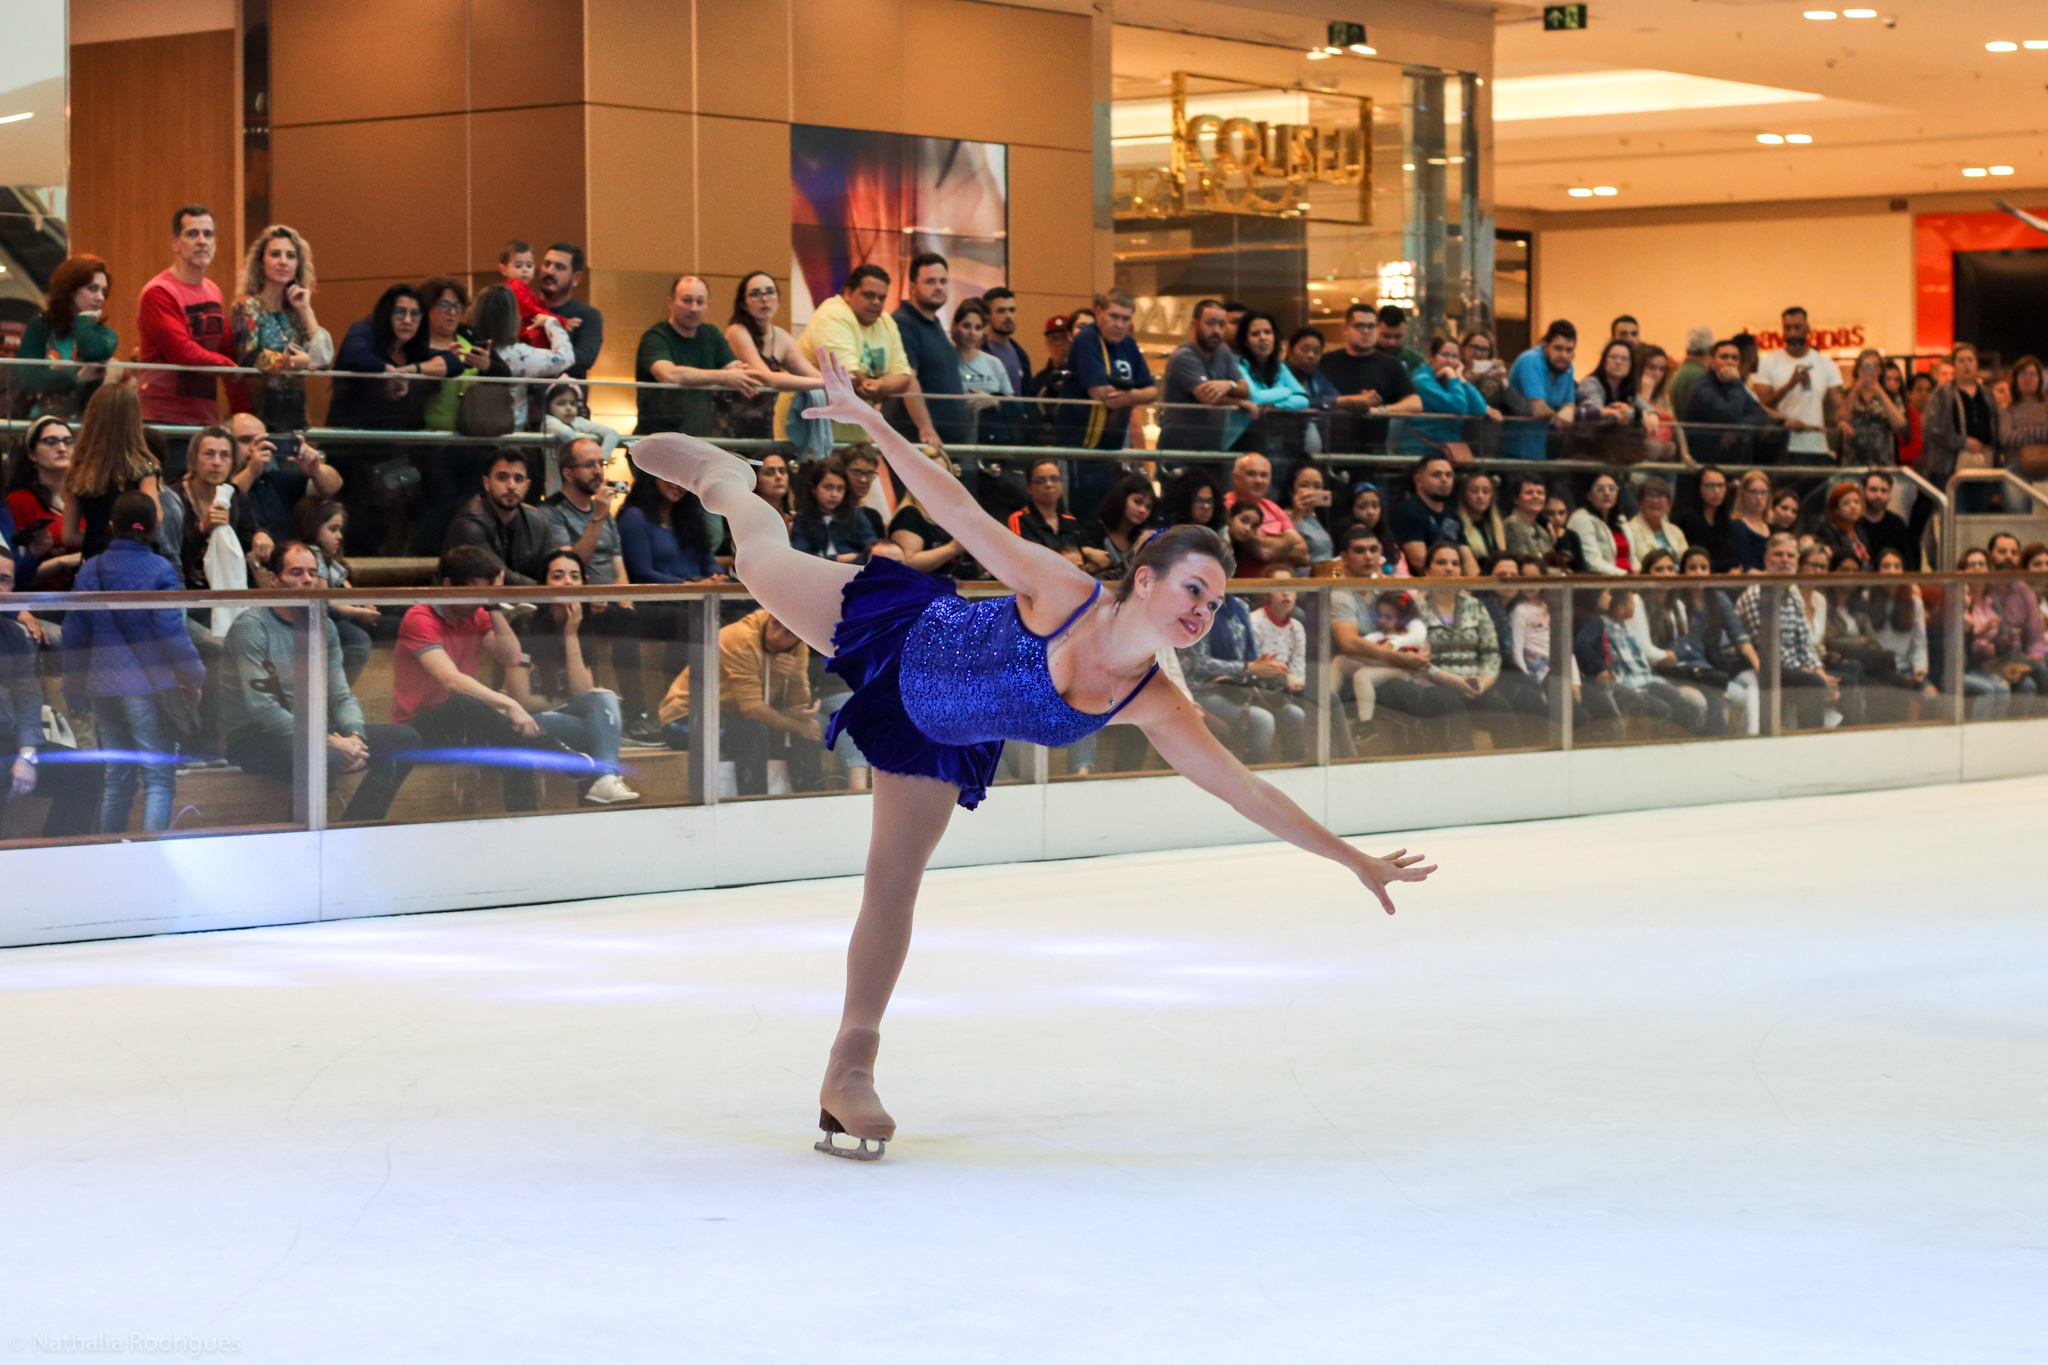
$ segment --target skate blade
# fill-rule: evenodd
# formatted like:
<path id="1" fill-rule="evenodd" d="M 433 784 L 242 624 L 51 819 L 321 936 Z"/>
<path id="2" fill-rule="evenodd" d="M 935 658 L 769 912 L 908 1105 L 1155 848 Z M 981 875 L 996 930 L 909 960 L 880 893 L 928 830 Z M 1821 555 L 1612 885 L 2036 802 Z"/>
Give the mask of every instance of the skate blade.
<path id="1" fill-rule="evenodd" d="M 860 1144 L 856 1147 L 843 1147 L 835 1144 L 834 1134 L 828 1133 L 823 1139 L 814 1144 L 814 1150 L 831 1156 L 854 1161 L 872 1162 L 881 1159 L 886 1150 L 887 1140 L 853 1139 Z"/>

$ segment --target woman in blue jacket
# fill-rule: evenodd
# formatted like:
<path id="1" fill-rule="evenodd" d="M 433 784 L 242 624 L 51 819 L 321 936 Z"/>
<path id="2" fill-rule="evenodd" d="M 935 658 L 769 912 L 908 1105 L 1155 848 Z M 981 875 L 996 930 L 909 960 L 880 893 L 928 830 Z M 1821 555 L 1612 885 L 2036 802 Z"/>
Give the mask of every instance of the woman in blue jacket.
<path id="1" fill-rule="evenodd" d="M 1258 406 L 1260 419 L 1273 411 L 1305 411 L 1309 406 L 1309 394 L 1282 359 L 1275 317 L 1262 311 L 1250 311 L 1241 317 L 1236 335 L 1236 349 L 1241 371 L 1248 384 L 1250 400 Z M 1276 443 L 1266 439 L 1277 435 L 1270 420 L 1260 420 L 1258 430 L 1253 430 L 1254 416 L 1240 408 L 1233 408 L 1227 416 L 1224 449 L 1264 449 Z"/>
<path id="2" fill-rule="evenodd" d="M 178 760 L 166 717 L 166 694 L 183 691 L 195 716 L 197 693 L 206 672 L 179 609 L 73 610 L 67 614 L 63 635 L 66 698 L 72 712 L 92 711 L 98 747 L 109 756 L 100 817 L 100 833 L 126 833 L 139 776 L 144 796 L 144 832 L 157 832 L 171 827 Z M 73 589 L 82 592 L 178 591 L 182 586 L 178 569 L 152 549 L 158 522 L 156 499 L 133 489 L 116 497 L 111 510 L 112 541 L 104 552 L 84 562 Z"/>
<path id="3" fill-rule="evenodd" d="M 1463 358 L 1457 339 L 1446 336 L 1432 341 L 1425 365 L 1414 369 L 1412 377 L 1426 413 L 1452 414 L 1460 419 L 1475 418 L 1499 420 L 1499 414 L 1490 408 L 1479 391 L 1463 377 Z M 1408 423 L 1410 449 L 1417 454 L 1441 449 L 1447 443 L 1473 440 L 1473 435 L 1465 421 L 1413 419 Z"/>

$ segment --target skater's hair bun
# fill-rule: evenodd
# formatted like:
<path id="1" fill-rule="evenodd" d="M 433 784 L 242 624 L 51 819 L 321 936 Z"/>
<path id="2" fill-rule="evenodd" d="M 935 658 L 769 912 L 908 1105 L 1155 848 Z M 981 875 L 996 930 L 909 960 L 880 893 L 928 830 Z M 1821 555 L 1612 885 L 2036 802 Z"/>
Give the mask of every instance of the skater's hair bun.
<path id="1" fill-rule="evenodd" d="M 1151 568 L 1156 576 L 1164 574 L 1184 559 L 1193 556 L 1206 556 L 1216 561 L 1222 569 L 1226 579 L 1234 575 L 1236 564 L 1234 555 L 1227 542 L 1211 528 L 1197 524 L 1182 524 L 1163 530 L 1144 543 L 1133 556 L 1124 576 L 1117 585 L 1114 596 L 1120 602 L 1128 599 L 1135 585 L 1135 575 L 1140 568 Z"/>

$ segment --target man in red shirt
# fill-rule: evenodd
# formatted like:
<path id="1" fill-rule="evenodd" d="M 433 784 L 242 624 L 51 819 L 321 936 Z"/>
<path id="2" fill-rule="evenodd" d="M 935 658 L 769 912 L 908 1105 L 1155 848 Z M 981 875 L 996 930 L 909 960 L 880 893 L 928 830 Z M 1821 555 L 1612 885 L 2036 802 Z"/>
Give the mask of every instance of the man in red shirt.
<path id="1" fill-rule="evenodd" d="M 221 291 L 205 274 L 216 250 L 215 221 L 210 208 L 187 204 L 174 214 L 174 264 L 144 286 L 138 302 L 138 360 L 142 365 L 233 366 Z M 218 378 L 212 374 L 144 369 L 137 383 L 145 421 L 203 426 L 219 422 Z"/>

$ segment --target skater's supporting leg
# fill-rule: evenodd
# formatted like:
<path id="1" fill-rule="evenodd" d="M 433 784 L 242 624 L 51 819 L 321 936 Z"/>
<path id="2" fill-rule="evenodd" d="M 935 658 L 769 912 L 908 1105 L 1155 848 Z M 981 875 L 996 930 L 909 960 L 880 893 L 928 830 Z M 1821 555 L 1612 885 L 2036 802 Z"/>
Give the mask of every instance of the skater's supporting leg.
<path id="1" fill-rule="evenodd" d="M 840 618 L 843 585 L 858 573 L 858 567 L 804 554 L 791 548 L 780 514 L 754 493 L 752 471 L 744 461 L 707 443 L 675 432 L 641 438 L 630 451 L 640 469 L 693 491 L 708 510 L 726 519 L 735 549 L 734 572 L 760 604 L 810 646 L 828 657 L 833 651 L 833 634 Z"/>

